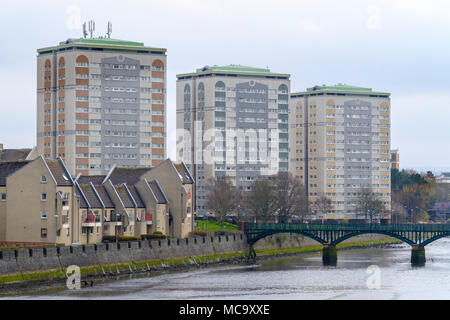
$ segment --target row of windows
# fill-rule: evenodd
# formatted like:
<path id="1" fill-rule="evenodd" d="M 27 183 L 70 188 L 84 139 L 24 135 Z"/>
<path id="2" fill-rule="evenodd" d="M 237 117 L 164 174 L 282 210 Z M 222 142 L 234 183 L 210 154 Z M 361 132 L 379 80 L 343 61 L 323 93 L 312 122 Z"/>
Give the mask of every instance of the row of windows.
<path id="1" fill-rule="evenodd" d="M 223 92 L 227 91 L 243 93 L 264 93 L 268 92 L 270 94 L 288 94 L 288 90 L 287 86 L 283 84 L 281 85 L 280 86 L 278 90 L 274 89 L 269 89 L 267 92 L 265 89 L 259 88 L 247 88 L 237 89 L 234 87 L 226 87 L 223 81 L 217 81 L 215 87 L 215 92 Z M 190 85 L 186 84 L 184 88 L 184 93 L 186 94 L 190 94 Z M 199 93 L 204 90 L 204 86 L 202 82 L 199 85 Z"/>
<path id="2" fill-rule="evenodd" d="M 134 87 L 106 87 L 105 86 L 104 91 L 123 92 L 137 92 L 139 88 L 140 90 L 141 92 L 152 93 L 165 93 L 165 89 L 163 88 L 156 88 L 144 87 L 138 88 Z M 103 86 L 99 85 L 76 85 L 76 90 L 101 90 Z M 61 86 L 57 88 L 59 91 L 71 89 L 67 86 Z M 45 92 L 49 92 L 52 90 L 49 88 L 45 88 L 44 90 Z"/>
<path id="3" fill-rule="evenodd" d="M 100 142 L 95 142 L 93 140 L 90 144 L 91 147 L 102 147 L 103 144 L 104 147 L 121 148 L 137 148 L 138 144 L 136 143 L 125 143 L 113 142 L 115 143 L 109 142 L 102 143 Z M 150 146 L 153 148 L 163 148 L 163 144 L 140 143 L 139 146 L 142 148 L 150 148 Z M 76 142 L 76 146 L 79 147 L 87 147 L 89 146 L 89 142 L 82 142 L 78 141 L 80 142 Z"/>
<path id="4" fill-rule="evenodd" d="M 357 132 L 359 131 L 353 132 L 354 131 L 348 132 L 347 133 L 344 131 L 327 131 L 326 134 L 329 135 L 343 135 L 362 136 L 382 136 L 386 137 L 389 136 L 389 133 L 370 132 Z M 310 135 L 317 134 L 315 131 L 314 134 L 311 130 Z"/>
<path id="5" fill-rule="evenodd" d="M 378 111 L 381 110 L 381 111 L 385 111 L 389 110 L 389 107 L 385 107 L 371 106 L 372 107 L 366 106 L 348 106 L 347 108 L 351 110 L 359 110 L 366 111 L 370 109 Z M 342 105 L 327 105 L 326 108 L 329 109 L 344 109 L 344 106 Z M 298 109 L 301 110 L 301 108 Z M 311 110 L 311 105 L 310 108 Z M 314 108 L 316 107 L 315 105 Z"/>
<path id="6" fill-rule="evenodd" d="M 126 108 L 103 108 L 105 114 L 137 114 L 139 111 L 141 115 L 164 115 L 164 111 L 162 110 L 142 110 Z M 91 108 L 77 107 L 76 110 L 77 113 L 100 113 L 102 109 L 100 108 Z M 64 108 L 63 110 L 62 108 L 60 112 L 64 112 Z M 45 112 L 50 114 L 51 112 L 52 111 L 48 112 Z"/>
<path id="7" fill-rule="evenodd" d="M 109 130 L 105 131 L 105 136 L 116 136 L 131 137 L 135 137 L 137 136 L 137 132 L 133 131 L 112 131 Z M 84 136 L 88 135 L 89 136 L 100 136 L 101 132 L 102 131 L 96 130 L 76 130 L 76 135 Z M 140 132 L 141 137 L 163 137 L 163 133 L 159 132 Z M 51 136 L 49 135 L 45 134 L 43 135 L 47 136 Z"/>

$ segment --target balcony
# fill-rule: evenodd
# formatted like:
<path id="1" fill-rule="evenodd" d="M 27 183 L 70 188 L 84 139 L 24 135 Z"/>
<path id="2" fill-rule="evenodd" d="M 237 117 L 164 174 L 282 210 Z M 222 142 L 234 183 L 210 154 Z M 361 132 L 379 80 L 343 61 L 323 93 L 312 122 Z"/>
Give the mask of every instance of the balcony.
<path id="1" fill-rule="evenodd" d="M 62 215 L 61 217 L 61 221 L 62 227 L 67 229 L 68 227 L 69 229 L 69 217 L 66 215 Z"/>
<path id="2" fill-rule="evenodd" d="M 105 215 L 104 222 L 107 223 L 115 223 L 115 225 L 122 225 L 122 216 L 120 214 L 116 214 L 112 213 L 110 214 L 110 218 L 108 221 L 106 216 Z"/>
<path id="3" fill-rule="evenodd" d="M 82 224 L 85 226 L 95 226 L 101 222 L 100 217 L 99 215 L 89 213 L 87 214 L 83 214 L 82 219 Z"/>
<path id="4" fill-rule="evenodd" d="M 100 222 L 100 218 L 94 214 L 88 214 L 83 216 L 83 222 L 85 223 L 89 223 Z"/>
<path id="5" fill-rule="evenodd" d="M 143 222 L 147 224 L 152 224 L 152 213 L 141 213 L 141 222 Z"/>

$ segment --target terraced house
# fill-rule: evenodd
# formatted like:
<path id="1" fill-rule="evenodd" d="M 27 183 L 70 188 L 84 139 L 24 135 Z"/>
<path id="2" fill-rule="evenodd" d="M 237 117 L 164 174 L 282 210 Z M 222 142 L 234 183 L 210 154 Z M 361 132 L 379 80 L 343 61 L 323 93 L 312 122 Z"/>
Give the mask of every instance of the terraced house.
<path id="1" fill-rule="evenodd" d="M 71 174 L 81 173 L 85 175 L 106 174 L 114 164 L 124 167 L 143 166 L 154 166 L 162 162 L 166 157 L 166 49 L 149 47 L 142 43 L 101 37 L 91 38 L 68 39 L 55 46 L 38 49 L 37 62 L 37 151 L 47 159 L 62 158 Z"/>
<path id="2" fill-rule="evenodd" d="M 98 243 L 107 235 L 121 235 L 138 236 L 158 231 L 173 237 L 184 238 L 193 230 L 192 190 L 194 181 L 183 163 L 173 163 L 169 158 L 153 168 L 146 167 L 124 168 L 113 166 L 106 175 L 83 175 L 71 176 L 62 159 L 46 160 L 41 156 L 32 161 L 0 162 L 0 241 L 55 243 L 69 245 L 73 243 Z"/>
<path id="3" fill-rule="evenodd" d="M 235 185 L 244 191 L 249 190 L 253 181 L 259 177 L 275 174 L 279 171 L 288 171 L 289 134 L 288 130 L 290 79 L 290 74 L 273 73 L 267 68 L 257 68 L 238 65 L 228 65 L 226 66 L 206 66 L 191 73 L 177 74 L 177 158 L 186 164 L 196 180 L 195 189 L 195 209 L 197 213 L 206 213 L 205 203 L 208 179 L 225 176 L 230 177 Z"/>

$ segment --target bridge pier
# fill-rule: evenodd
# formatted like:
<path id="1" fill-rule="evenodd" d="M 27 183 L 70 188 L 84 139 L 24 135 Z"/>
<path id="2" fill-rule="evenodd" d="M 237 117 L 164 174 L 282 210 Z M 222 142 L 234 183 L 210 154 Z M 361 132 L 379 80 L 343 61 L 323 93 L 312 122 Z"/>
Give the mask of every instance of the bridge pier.
<path id="1" fill-rule="evenodd" d="M 417 245 L 413 245 L 411 251 L 411 264 L 414 266 L 424 266 L 425 264 L 426 259 L 425 254 L 425 247 L 423 246 Z"/>
<path id="2" fill-rule="evenodd" d="M 324 244 L 322 256 L 322 261 L 324 266 L 336 266 L 337 264 L 337 250 L 335 246 L 334 245 Z"/>
<path id="3" fill-rule="evenodd" d="M 249 244 L 248 258 L 252 259 L 256 259 L 256 251 L 254 249 L 253 244 Z"/>

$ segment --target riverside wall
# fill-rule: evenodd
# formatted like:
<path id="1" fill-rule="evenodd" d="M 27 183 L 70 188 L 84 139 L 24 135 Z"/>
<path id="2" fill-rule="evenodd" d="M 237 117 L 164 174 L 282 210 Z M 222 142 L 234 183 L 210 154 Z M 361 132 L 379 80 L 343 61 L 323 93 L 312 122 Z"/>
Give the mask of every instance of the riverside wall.
<path id="1" fill-rule="evenodd" d="M 209 237 L 200 237 L 181 239 L 164 239 L 158 240 L 111 243 L 62 247 L 32 248 L 27 248 L 0 250 L 0 275 L 17 274 L 53 270 L 64 270 L 71 265 L 76 265 L 80 267 L 104 266 L 116 264 L 175 258 L 180 258 L 246 251 L 248 247 L 245 235 L 240 234 Z"/>
<path id="2" fill-rule="evenodd" d="M 316 246 L 320 245 L 318 242 L 312 239 L 298 234 L 288 233 L 281 233 L 265 237 L 266 238 L 261 239 L 255 243 L 254 248 L 255 250 L 274 249 L 280 249 L 298 247 Z M 382 240 L 390 238 L 390 237 L 384 235 L 376 234 L 365 234 L 350 238 L 342 242 L 343 244 L 348 243 L 355 243 L 363 241 Z"/>
<path id="3" fill-rule="evenodd" d="M 227 253 L 244 252 L 249 250 L 245 234 L 230 235 L 199 237 L 180 239 L 167 239 L 112 243 L 106 243 L 91 245 L 69 246 L 65 247 L 27 248 L 0 250 L 0 276 L 16 274 L 21 274 L 54 270 L 59 270 L 63 272 L 71 265 L 76 265 L 80 267 L 101 267 L 105 266 L 175 258 L 183 258 Z M 320 244 L 309 238 L 295 234 L 277 234 L 261 239 L 254 245 L 254 249 L 278 249 L 298 247 L 316 246 Z M 343 242 L 354 242 L 372 240 L 387 239 L 387 236 L 379 235 L 363 235 L 349 239 Z"/>

